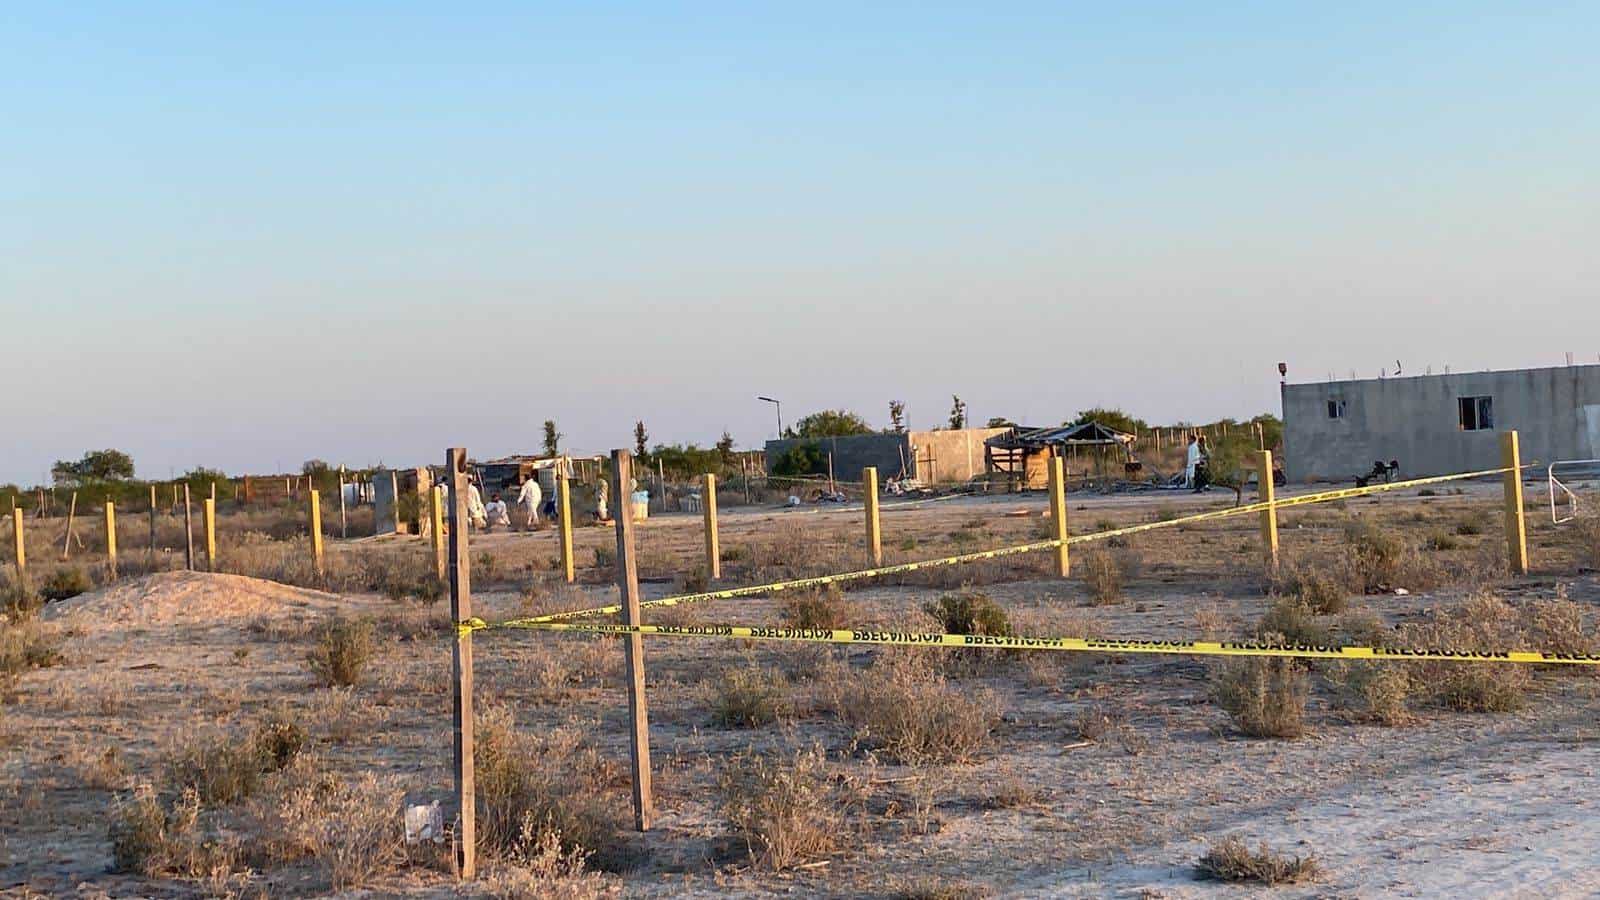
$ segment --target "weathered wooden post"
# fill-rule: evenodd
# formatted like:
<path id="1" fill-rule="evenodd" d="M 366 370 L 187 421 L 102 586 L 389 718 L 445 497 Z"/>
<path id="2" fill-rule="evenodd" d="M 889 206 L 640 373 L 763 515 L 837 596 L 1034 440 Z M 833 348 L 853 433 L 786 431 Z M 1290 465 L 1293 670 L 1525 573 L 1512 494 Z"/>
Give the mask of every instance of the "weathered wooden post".
<path id="1" fill-rule="evenodd" d="M 205 542 L 207 569 L 213 572 L 217 571 L 218 557 L 216 539 L 216 502 L 214 498 L 207 498 L 203 503 L 203 527 Z"/>
<path id="2" fill-rule="evenodd" d="M 1269 576 L 1276 571 L 1279 559 L 1279 549 L 1278 526 L 1275 503 L 1275 488 L 1272 452 L 1263 448 L 1259 453 L 1258 478 L 1258 495 L 1260 502 L 1267 504 L 1266 508 L 1262 510 L 1260 524 L 1265 566 Z"/>
<path id="3" fill-rule="evenodd" d="M 319 492 L 314 488 L 307 491 L 309 502 L 309 519 L 311 546 L 315 573 L 320 577 L 325 573 L 324 565 L 323 542 Z"/>
<path id="4" fill-rule="evenodd" d="M 447 578 L 447 556 L 446 539 L 444 534 L 445 506 L 446 488 L 441 485 L 434 485 L 429 492 L 430 502 L 430 519 L 432 547 L 434 552 L 436 577 L 442 582 Z"/>
<path id="5" fill-rule="evenodd" d="M 867 549 L 871 566 L 881 566 L 883 562 L 878 496 L 878 473 L 876 467 L 865 467 L 862 473 Z"/>
<path id="6" fill-rule="evenodd" d="M 195 568 L 194 561 L 194 540 L 192 522 L 192 511 L 189 485 L 186 481 L 183 487 L 183 503 L 186 537 L 186 569 L 192 572 Z"/>
<path id="7" fill-rule="evenodd" d="M 150 485 L 149 531 L 149 546 L 148 550 L 149 564 L 152 571 L 155 567 L 157 535 L 157 497 L 155 485 Z"/>
<path id="8" fill-rule="evenodd" d="M 472 635 L 470 630 L 458 633 L 453 652 L 454 693 L 453 716 L 455 783 L 459 813 L 456 835 L 456 862 L 461 879 L 475 878 L 476 861 L 474 732 Z M 467 499 L 467 456 L 464 448 L 451 448 L 447 451 L 446 466 L 449 488 L 449 527 L 448 564 L 452 619 L 459 624 L 472 617 Z"/>
<path id="9" fill-rule="evenodd" d="M 113 580 L 117 577 L 118 566 L 117 540 L 114 501 L 106 500 L 104 506 L 104 521 L 106 536 L 106 551 L 108 559 L 108 573 Z"/>
<path id="10" fill-rule="evenodd" d="M 708 473 L 704 476 L 702 506 L 704 517 L 708 580 L 715 581 L 721 578 L 717 509 L 716 478 L 714 474 Z"/>
<path id="11" fill-rule="evenodd" d="M 69 559 L 71 542 L 75 518 L 75 514 L 77 495 L 75 490 L 71 496 L 64 537 L 61 559 L 65 560 Z"/>
<path id="12" fill-rule="evenodd" d="M 338 483 L 339 503 L 341 524 L 341 540 L 348 539 L 348 525 L 345 492 L 345 478 L 344 467 L 341 465 L 340 469 Z"/>
<path id="13" fill-rule="evenodd" d="M 632 633 L 626 636 L 626 673 L 631 730 L 630 739 L 630 755 L 636 828 L 641 831 L 649 830 L 653 817 L 653 808 L 642 634 Z M 616 577 L 622 600 L 625 625 L 636 627 L 642 625 L 635 544 L 635 524 L 630 505 L 616 517 Z M 624 449 L 612 450 L 612 495 L 627 500 L 632 473 L 632 454 Z"/>
<path id="14" fill-rule="evenodd" d="M 1070 569 L 1068 540 L 1069 536 L 1064 481 L 1065 483 L 1064 462 L 1060 456 L 1052 452 L 1049 461 L 1049 513 L 1053 521 L 1054 539 L 1059 542 L 1056 556 L 1058 577 L 1068 577 Z"/>
<path id="15" fill-rule="evenodd" d="M 1526 575 L 1529 570 L 1520 458 L 1519 436 L 1517 431 L 1511 430 L 1501 434 L 1502 466 L 1507 469 L 1503 476 L 1508 569 L 1513 574 Z"/>
<path id="16" fill-rule="evenodd" d="M 26 573 L 26 553 L 23 510 L 13 505 L 12 515 L 14 546 L 14 561 L 20 579 L 25 579 Z"/>
<path id="17" fill-rule="evenodd" d="M 564 573 L 565 581 L 570 584 L 575 582 L 575 568 L 569 482 L 563 468 L 557 472 L 557 505 L 560 560 Z"/>

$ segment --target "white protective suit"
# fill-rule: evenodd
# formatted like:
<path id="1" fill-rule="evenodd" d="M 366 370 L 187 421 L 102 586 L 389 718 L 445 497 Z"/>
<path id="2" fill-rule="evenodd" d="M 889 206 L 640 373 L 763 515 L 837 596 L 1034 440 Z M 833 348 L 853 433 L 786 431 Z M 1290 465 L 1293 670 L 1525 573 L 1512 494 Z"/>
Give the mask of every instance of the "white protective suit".
<path id="1" fill-rule="evenodd" d="M 1196 469 L 1201 459 L 1201 451 L 1198 441 L 1191 441 L 1187 447 L 1185 470 L 1185 487 L 1194 487 Z"/>
<path id="2" fill-rule="evenodd" d="M 529 528 L 539 525 L 539 507 L 542 501 L 542 490 L 536 478 L 530 478 L 521 485 L 516 500 L 517 505 L 525 512 Z"/>
<path id="3" fill-rule="evenodd" d="M 469 521 L 472 527 L 483 529 L 487 524 L 487 513 L 478 486 L 469 483 L 467 491 L 467 510 Z"/>

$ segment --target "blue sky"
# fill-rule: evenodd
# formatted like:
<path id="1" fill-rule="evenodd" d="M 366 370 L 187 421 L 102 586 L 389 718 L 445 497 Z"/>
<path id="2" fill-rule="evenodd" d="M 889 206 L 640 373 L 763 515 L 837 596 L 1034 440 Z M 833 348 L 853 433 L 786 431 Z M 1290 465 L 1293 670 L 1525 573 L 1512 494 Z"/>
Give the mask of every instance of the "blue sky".
<path id="1" fill-rule="evenodd" d="M 294 467 L 310 456 L 354 464 L 434 462 L 450 444 L 487 456 L 536 446 L 542 420 L 554 417 L 575 449 L 624 447 L 641 417 L 657 440 L 713 442 L 725 428 L 748 447 L 771 434 L 771 410 L 755 394 L 781 397 L 787 416 L 844 405 L 882 424 L 889 399 L 907 400 L 913 426 L 942 421 L 956 392 L 973 414 L 1051 423 L 1100 403 L 1164 421 L 1277 411 L 1276 362 L 1300 380 L 1392 369 L 1513 367 L 1599 359 L 1600 7 L 1455 4 L 1233 5 L 847 5 L 389 5 L 81 4 L 9 9 L 0 20 L 0 380 L 11 386 L 0 421 L 0 481 L 38 481 L 53 460 L 105 445 L 128 449 L 151 477 L 202 464 L 239 472 Z"/>

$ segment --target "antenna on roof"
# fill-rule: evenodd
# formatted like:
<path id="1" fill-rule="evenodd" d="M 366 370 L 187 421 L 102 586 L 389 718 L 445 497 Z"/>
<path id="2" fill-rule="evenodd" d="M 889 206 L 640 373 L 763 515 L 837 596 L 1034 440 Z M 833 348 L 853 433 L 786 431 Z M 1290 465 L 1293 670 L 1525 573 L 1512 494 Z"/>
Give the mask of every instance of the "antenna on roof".
<path id="1" fill-rule="evenodd" d="M 1398 377 L 1402 372 L 1401 362 L 1397 359 L 1396 364 L 1396 368 L 1395 373 Z"/>
<path id="2" fill-rule="evenodd" d="M 1574 359 L 1573 353 L 1571 351 L 1567 351 L 1565 355 L 1566 359 L 1566 365 L 1570 367 L 1573 365 Z"/>

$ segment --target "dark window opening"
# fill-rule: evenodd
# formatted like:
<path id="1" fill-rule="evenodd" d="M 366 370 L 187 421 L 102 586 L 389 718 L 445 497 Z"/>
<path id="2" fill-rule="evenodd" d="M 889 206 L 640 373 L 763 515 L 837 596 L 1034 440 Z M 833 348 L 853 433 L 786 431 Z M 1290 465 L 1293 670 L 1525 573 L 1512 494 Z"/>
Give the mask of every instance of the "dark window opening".
<path id="1" fill-rule="evenodd" d="M 1492 397 L 1459 397 L 1458 405 L 1459 428 L 1465 431 L 1492 430 L 1494 426 L 1493 420 Z"/>
<path id="2" fill-rule="evenodd" d="M 1329 419 L 1337 419 L 1344 418 L 1346 413 L 1346 400 L 1336 398 L 1327 400 L 1327 414 Z"/>

